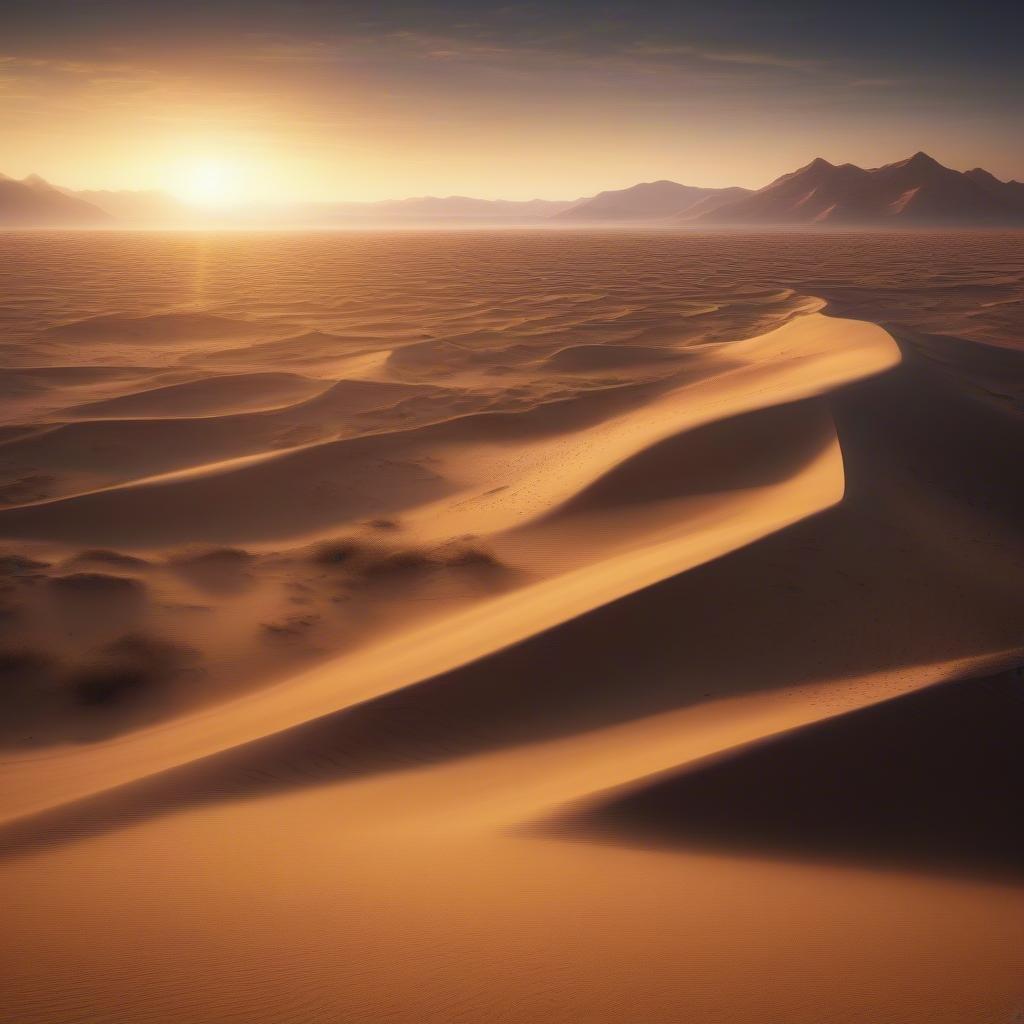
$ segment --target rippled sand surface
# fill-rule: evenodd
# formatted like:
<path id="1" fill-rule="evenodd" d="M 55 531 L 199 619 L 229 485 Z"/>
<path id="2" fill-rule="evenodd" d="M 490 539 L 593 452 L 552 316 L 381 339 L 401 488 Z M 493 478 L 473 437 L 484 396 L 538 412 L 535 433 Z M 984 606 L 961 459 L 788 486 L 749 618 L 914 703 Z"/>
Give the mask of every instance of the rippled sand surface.
<path id="1" fill-rule="evenodd" d="M 0 880 L 7 894 L 11 1021 L 807 1021 L 1008 1021 L 1024 1001 L 1024 831 L 1014 824 L 1024 784 L 1020 579 L 1024 558 L 1024 252 L 1019 234 L 814 235 L 471 231 L 386 233 L 0 234 L 0 758 Z"/>

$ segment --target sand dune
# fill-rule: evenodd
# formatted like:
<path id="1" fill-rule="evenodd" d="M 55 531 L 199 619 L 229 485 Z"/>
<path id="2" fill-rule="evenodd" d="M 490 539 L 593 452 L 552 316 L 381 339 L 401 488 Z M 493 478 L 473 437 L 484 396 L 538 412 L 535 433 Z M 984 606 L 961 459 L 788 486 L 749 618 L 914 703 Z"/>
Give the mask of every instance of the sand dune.
<path id="1" fill-rule="evenodd" d="M 215 380 L 170 386 L 153 398 L 153 392 L 140 392 L 94 406 L 78 407 L 74 411 L 89 419 L 57 424 L 13 438 L 0 451 L 0 470 L 17 480 L 23 472 L 49 474 L 48 499 L 179 471 L 210 468 L 213 473 L 232 471 L 230 467 L 217 468 L 217 464 L 363 432 L 378 418 L 382 429 L 390 419 L 400 424 L 443 417 L 450 411 L 446 405 L 437 409 L 437 389 L 366 381 L 319 381 L 296 377 L 287 381 L 299 401 L 253 412 L 231 412 L 230 381 Z M 138 404 L 163 403 L 164 415 L 129 419 L 116 418 L 125 411 L 122 401 L 138 411 Z M 223 395 L 227 407 L 221 415 L 196 415 L 188 407 Z M 262 405 L 258 386 L 249 395 L 249 404 Z M 343 459 L 328 458 L 332 467 L 343 468 Z M 183 539 L 209 539 L 183 533 Z M 245 376 L 240 383 L 245 390 L 251 378 Z M 278 401 L 285 394 L 277 387 Z"/>
<path id="2" fill-rule="evenodd" d="M 546 359 L 546 365 L 556 371 L 569 372 L 608 371 L 672 361 L 686 361 L 694 356 L 690 353 L 639 345 L 574 345 L 561 349 Z"/>
<path id="3" fill-rule="evenodd" d="M 185 382 L 132 393 L 109 399 L 84 403 L 69 408 L 65 413 L 78 418 L 166 417 L 173 418 L 207 415 L 223 415 L 243 411 L 278 408 L 309 397 L 326 389 L 327 385 L 294 374 L 264 373 L 228 375 Z"/>
<path id="4" fill-rule="evenodd" d="M 259 326 L 223 316 L 201 312 L 190 313 L 179 312 L 141 316 L 125 314 L 104 314 L 53 326 L 43 332 L 45 338 L 100 344 L 143 341 L 148 345 L 163 343 L 181 343 L 251 336 L 260 332 Z"/>
<path id="5" fill-rule="evenodd" d="M 554 505 L 603 471 L 625 443 L 624 455 L 684 427 L 767 404 L 818 393 L 858 374 L 883 368 L 894 360 L 895 348 L 875 327 L 850 324 L 840 336 L 825 319 L 809 317 L 763 337 L 732 346 L 723 370 L 710 363 L 693 401 L 679 401 L 675 392 L 698 388 L 689 372 L 648 384 L 624 383 L 538 403 L 440 420 L 422 427 L 303 445 L 302 427 L 320 434 L 331 425 L 328 411 L 360 412 L 382 398 L 416 393 L 412 385 L 339 382 L 325 393 L 283 413 L 168 421 L 102 421 L 74 424 L 7 443 L 2 458 L 14 475 L 30 468 L 89 472 L 139 476 L 146 462 L 158 473 L 179 466 L 192 453 L 213 460 L 190 471 L 76 496 L 0 510 L 0 532 L 13 537 L 50 538 L 93 545 L 119 543 L 142 548 L 190 541 L 259 541 L 304 536 L 334 524 L 351 523 L 375 514 L 392 515 L 448 493 L 502 486 L 500 515 L 508 523 L 529 513 L 528 507 Z M 281 454 L 230 460 L 259 446 L 285 447 L 291 439 L 295 447 Z M 814 361 L 817 373 L 793 371 L 794 362 Z M 506 448 L 518 445 L 516 462 L 509 472 Z M 445 477 L 443 467 L 457 462 L 456 476 Z M 564 464 L 569 449 L 575 453 L 572 470 Z"/>
<path id="6" fill-rule="evenodd" d="M 1021 978 L 1020 832 L 1007 808 L 1019 797 L 1019 676 L 1024 644 L 1018 603 L 1022 508 L 1019 321 L 1024 271 L 1011 236 L 674 236 L 664 233 L 205 238 L 64 239 L 61 297 L 41 300 L 53 253 L 31 241 L 4 354 L 13 404 L 0 443 L 1 877 L 14 895 L 3 940 L 13 1020 L 145 1020 L 471 1020 L 820 1021 L 824 1004 L 840 1019 L 952 1024 L 1004 1014 Z M 157 246 L 179 275 L 153 272 L 143 248 Z"/>
<path id="7" fill-rule="evenodd" d="M 246 365 L 255 367 L 276 366 L 300 366 L 311 371 L 316 367 L 328 368 L 354 355 L 374 350 L 374 340 L 369 337 L 347 337 L 316 331 L 310 331 L 296 336 L 198 353 L 194 357 L 196 362 L 211 366 L 227 366 Z"/>
<path id="8" fill-rule="evenodd" d="M 1018 880 L 1024 868 L 1024 831 L 1015 813 L 1024 787 L 1024 764 L 1017 740 L 1024 712 L 1020 672 L 943 684 L 768 738 L 611 796 L 566 825 L 630 842 L 713 844 L 788 855 L 876 861 Z"/>

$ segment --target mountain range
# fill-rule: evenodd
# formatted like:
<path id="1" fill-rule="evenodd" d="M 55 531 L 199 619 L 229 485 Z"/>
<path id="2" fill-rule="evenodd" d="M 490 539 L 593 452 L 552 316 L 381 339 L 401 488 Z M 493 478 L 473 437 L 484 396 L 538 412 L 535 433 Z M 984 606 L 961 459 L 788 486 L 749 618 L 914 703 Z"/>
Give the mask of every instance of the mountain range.
<path id="1" fill-rule="evenodd" d="M 852 164 L 834 165 L 820 158 L 751 194 L 697 217 L 699 223 L 750 225 L 958 225 L 1000 225 L 1024 222 L 1024 183 L 1002 182 L 980 167 L 963 173 L 948 168 L 921 151 L 908 159 L 868 171 Z"/>
<path id="2" fill-rule="evenodd" d="M 672 217 L 680 217 L 699 207 L 709 213 L 724 204 L 751 195 L 750 190 L 737 187 L 721 188 L 705 188 L 682 185 L 665 179 L 656 182 L 642 183 L 625 189 L 602 192 L 595 196 L 569 205 L 567 209 L 553 215 L 552 220 L 569 223 L 593 223 L 656 220 Z"/>
<path id="3" fill-rule="evenodd" d="M 20 180 L 16 180 L 0 174 L 0 225 L 15 227 L 60 226 L 91 227 L 116 224 L 116 219 L 112 214 L 73 194 L 57 189 L 35 174 Z"/>
<path id="4" fill-rule="evenodd" d="M 241 207 L 216 216 L 216 223 L 327 226 L 382 224 L 545 224 L 570 226 L 647 224 L 688 225 L 695 227 L 835 227 L 1024 226 L 1024 182 L 1002 181 L 980 167 L 962 173 L 947 167 L 920 151 L 908 159 L 869 170 L 849 163 L 836 165 L 819 158 L 755 191 L 737 187 L 703 188 L 661 179 L 574 200 L 488 200 L 462 196 L 424 197 L 376 202 L 303 203 Z M 0 174 L 0 227 L 69 226 L 74 227 L 211 224 L 214 216 L 159 191 L 75 191 L 59 188 L 34 175 L 18 181 Z"/>

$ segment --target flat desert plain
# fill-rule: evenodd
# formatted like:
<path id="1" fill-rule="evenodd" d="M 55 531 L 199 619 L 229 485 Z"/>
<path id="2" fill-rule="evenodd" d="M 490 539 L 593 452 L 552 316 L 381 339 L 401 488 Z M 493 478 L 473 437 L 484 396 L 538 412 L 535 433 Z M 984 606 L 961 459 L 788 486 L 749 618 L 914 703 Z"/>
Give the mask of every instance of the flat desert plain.
<path id="1" fill-rule="evenodd" d="M 11 232 L 0 235 L 0 880 L 3 902 L 1 1019 L 16 1024 L 88 1022 L 439 1024 L 1006 1024 L 1024 1019 L 1024 607 L 1024 250 L 1020 233 L 688 233 L 669 231 L 456 230 L 375 232 Z"/>

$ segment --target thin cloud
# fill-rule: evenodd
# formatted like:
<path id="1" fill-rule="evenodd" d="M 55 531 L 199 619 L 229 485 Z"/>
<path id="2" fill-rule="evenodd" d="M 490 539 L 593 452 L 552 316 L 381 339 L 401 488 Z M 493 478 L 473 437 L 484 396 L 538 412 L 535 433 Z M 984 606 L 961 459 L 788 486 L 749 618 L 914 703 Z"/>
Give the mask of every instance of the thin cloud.
<path id="1" fill-rule="evenodd" d="M 873 78 L 862 78 L 853 80 L 849 83 L 852 87 L 859 88 L 884 88 L 901 86 L 906 84 L 905 80 L 894 78 L 875 77 Z"/>
<path id="2" fill-rule="evenodd" d="M 818 70 L 822 65 L 820 60 L 789 58 L 768 53 L 742 52 L 698 51 L 698 56 L 705 60 L 754 66 L 780 68 L 802 72 Z"/>
<path id="3" fill-rule="evenodd" d="M 675 59 L 694 59 L 707 62 L 762 67 L 778 68 L 804 72 L 818 70 L 823 66 L 820 60 L 804 58 L 794 58 L 766 52 L 742 51 L 725 51 L 686 44 L 657 44 L 643 43 L 632 45 L 625 51 L 641 59 L 645 58 L 660 61 Z"/>

